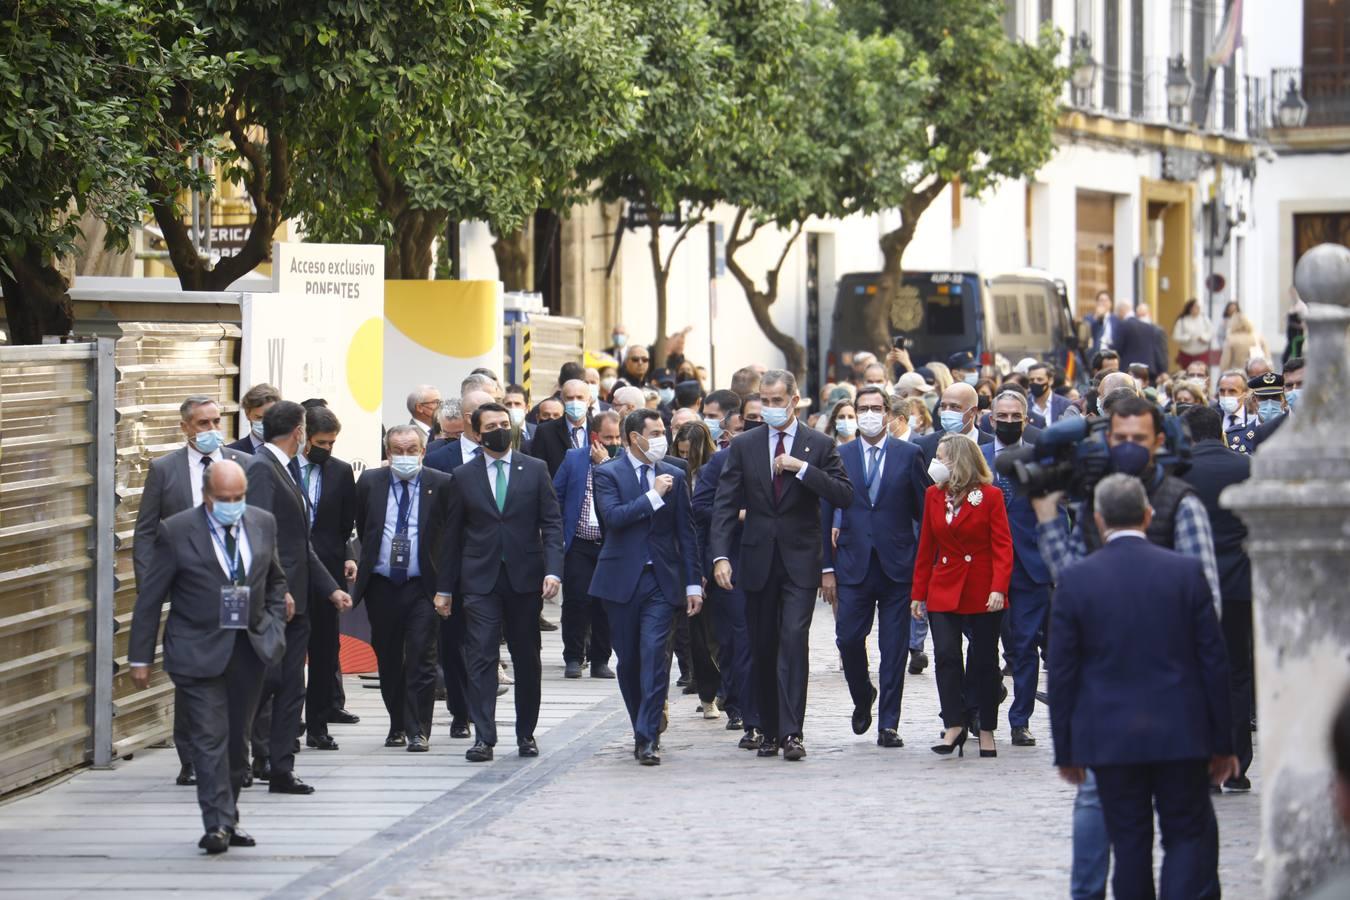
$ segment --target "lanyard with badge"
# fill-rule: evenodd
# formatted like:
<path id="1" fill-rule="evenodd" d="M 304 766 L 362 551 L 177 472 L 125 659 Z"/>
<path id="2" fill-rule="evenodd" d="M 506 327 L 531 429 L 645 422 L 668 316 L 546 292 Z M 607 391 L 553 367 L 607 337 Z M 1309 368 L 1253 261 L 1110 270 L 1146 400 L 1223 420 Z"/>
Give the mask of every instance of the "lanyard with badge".
<path id="1" fill-rule="evenodd" d="M 412 543 L 408 533 L 413 493 L 420 482 L 420 478 L 415 482 L 401 481 L 402 493 L 398 500 L 395 533 L 390 542 L 390 570 L 402 570 L 406 573 L 411 564 L 412 550 Z"/>
<path id="2" fill-rule="evenodd" d="M 220 629 L 239 630 L 247 629 L 249 624 L 250 596 L 250 589 L 245 583 L 245 571 L 241 552 L 236 540 L 232 553 L 208 517 L 208 528 L 214 541 L 219 547 L 226 562 L 226 567 L 231 583 L 220 587 L 220 616 L 219 625 Z M 243 527 L 241 522 L 237 527 Z"/>

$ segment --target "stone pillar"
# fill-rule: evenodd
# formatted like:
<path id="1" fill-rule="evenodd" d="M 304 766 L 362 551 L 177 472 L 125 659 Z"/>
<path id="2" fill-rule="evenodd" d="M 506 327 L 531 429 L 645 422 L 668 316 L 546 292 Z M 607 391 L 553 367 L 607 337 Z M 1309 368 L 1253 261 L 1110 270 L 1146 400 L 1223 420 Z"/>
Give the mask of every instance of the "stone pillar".
<path id="1" fill-rule="evenodd" d="M 1350 249 L 1326 243 L 1307 252 L 1297 265 L 1294 285 L 1309 306 L 1306 379 L 1296 414 L 1254 455 L 1250 482 L 1227 489 L 1221 502 L 1240 515 L 1249 528 L 1248 552 L 1252 561 L 1256 666 L 1260 728 L 1259 752 L 1263 855 L 1267 898 L 1297 898 L 1350 856 L 1350 838 L 1335 816 L 1331 796 L 1333 770 L 1329 741 L 1331 719 L 1350 682 L 1350 423 Z"/>

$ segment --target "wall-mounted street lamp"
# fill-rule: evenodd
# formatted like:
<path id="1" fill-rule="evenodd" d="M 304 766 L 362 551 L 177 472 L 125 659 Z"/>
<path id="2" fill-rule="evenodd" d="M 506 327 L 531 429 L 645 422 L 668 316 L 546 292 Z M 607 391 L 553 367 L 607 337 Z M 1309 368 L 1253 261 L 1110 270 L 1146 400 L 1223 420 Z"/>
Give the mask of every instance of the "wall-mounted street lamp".
<path id="1" fill-rule="evenodd" d="M 1070 79 L 1074 96 L 1074 104 L 1079 107 L 1087 107 L 1091 105 L 1091 96 L 1097 73 L 1098 64 L 1092 55 L 1092 40 L 1086 32 L 1082 32 L 1071 39 L 1071 66 Z"/>
<path id="2" fill-rule="evenodd" d="M 1286 92 L 1279 105 L 1277 111 L 1278 121 L 1282 129 L 1292 129 L 1302 127 L 1306 121 L 1308 113 L 1308 104 L 1303 98 L 1295 80 L 1291 78 Z"/>
<path id="3" fill-rule="evenodd" d="M 1180 55 L 1168 59 L 1168 74 L 1165 87 L 1169 121 L 1180 124 L 1184 119 L 1184 113 L 1192 94 L 1194 85 L 1187 71 L 1184 58 Z"/>

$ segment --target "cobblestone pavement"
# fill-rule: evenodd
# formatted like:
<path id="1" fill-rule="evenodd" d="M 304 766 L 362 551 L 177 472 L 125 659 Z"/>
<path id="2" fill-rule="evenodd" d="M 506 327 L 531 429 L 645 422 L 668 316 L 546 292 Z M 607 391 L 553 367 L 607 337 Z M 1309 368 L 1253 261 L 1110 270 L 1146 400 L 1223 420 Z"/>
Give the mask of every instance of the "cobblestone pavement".
<path id="1" fill-rule="evenodd" d="M 833 644 L 833 617 L 821 606 L 813 625 L 806 761 L 763 760 L 735 747 L 737 735 L 724 730 L 725 720 L 706 722 L 696 713 L 696 697 L 676 696 L 660 769 L 643 769 L 633 761 L 626 719 L 619 706 L 594 728 L 590 750 L 481 820 L 442 833 L 436 852 L 425 848 L 370 882 L 384 898 L 447 897 L 469 890 L 482 896 L 620 897 L 732 897 L 753 894 L 801 897 L 854 896 L 1034 898 L 1067 897 L 1073 789 L 1058 780 L 1053 770 L 1047 711 L 1040 705 L 1031 722 L 1037 748 L 1014 748 L 1007 743 L 1006 717 L 1000 724 L 998 759 L 942 758 L 928 751 L 940 729 L 932 670 L 907 678 L 901 726 L 905 749 L 877 748 L 874 734 L 853 736 L 849 723 L 851 707 Z M 1258 794 L 1215 797 L 1220 824 L 1222 876 L 1226 898 L 1260 897 Z"/>

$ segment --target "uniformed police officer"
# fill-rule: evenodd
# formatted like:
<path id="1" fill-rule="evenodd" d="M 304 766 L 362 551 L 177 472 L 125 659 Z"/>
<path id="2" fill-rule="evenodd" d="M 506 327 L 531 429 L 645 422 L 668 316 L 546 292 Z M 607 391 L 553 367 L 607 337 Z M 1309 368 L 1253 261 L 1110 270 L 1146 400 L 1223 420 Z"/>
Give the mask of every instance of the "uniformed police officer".
<path id="1" fill-rule="evenodd" d="M 1224 443 L 1231 450 L 1243 453 L 1251 453 L 1255 446 L 1259 421 L 1247 410 L 1248 392 L 1248 380 L 1246 374 L 1240 370 L 1230 370 L 1221 376 L 1218 387 L 1218 402 L 1223 418 Z M 1263 375 L 1257 376 L 1255 380 L 1263 379 Z"/>
<path id="2" fill-rule="evenodd" d="M 1272 422 L 1287 411 L 1285 392 L 1285 381 L 1282 375 L 1272 372 L 1268 372 L 1251 378 L 1248 382 L 1248 389 L 1255 398 L 1257 410 L 1257 417 L 1263 425 Z"/>

